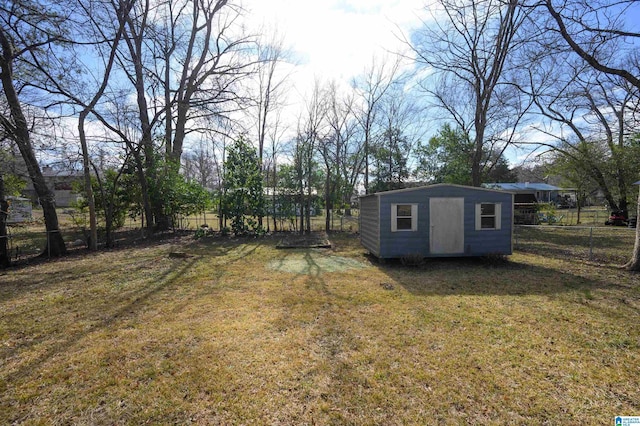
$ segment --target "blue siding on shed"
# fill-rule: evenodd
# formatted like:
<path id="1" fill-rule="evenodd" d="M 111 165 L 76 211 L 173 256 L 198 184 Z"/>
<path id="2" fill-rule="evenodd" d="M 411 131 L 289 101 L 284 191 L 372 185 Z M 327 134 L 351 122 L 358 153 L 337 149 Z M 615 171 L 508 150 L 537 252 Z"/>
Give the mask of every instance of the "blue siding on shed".
<path id="1" fill-rule="evenodd" d="M 360 198 L 360 226 L 359 224 L 361 244 L 376 256 L 380 257 L 380 232 L 378 208 L 379 197 L 373 196 Z"/>
<path id="2" fill-rule="evenodd" d="M 426 187 L 384 192 L 379 193 L 362 198 L 367 208 L 361 211 L 361 234 L 364 247 L 380 258 L 396 258 L 411 255 L 420 255 L 425 257 L 440 256 L 430 253 L 429 244 L 430 221 L 429 198 L 443 198 L 456 197 L 464 199 L 464 253 L 454 256 L 480 256 L 490 254 L 512 254 L 513 206 L 513 195 L 505 192 L 456 185 L 440 184 Z M 418 204 L 418 224 L 417 231 L 391 232 L 391 204 Z M 479 203 L 501 203 L 501 230 L 476 230 L 475 206 Z M 375 231 L 367 228 L 370 226 L 376 227 L 378 242 L 374 243 Z M 377 211 L 372 211 L 373 200 L 377 200 Z M 368 217 L 378 214 L 376 219 Z"/>

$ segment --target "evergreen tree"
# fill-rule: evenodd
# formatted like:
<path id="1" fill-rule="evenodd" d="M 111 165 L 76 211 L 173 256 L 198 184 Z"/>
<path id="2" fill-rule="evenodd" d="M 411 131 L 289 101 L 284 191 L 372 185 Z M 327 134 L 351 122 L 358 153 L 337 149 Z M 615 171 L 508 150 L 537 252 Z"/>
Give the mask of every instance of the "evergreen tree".
<path id="1" fill-rule="evenodd" d="M 223 197 L 223 212 L 231 221 L 232 230 L 236 236 L 252 231 L 257 232 L 262 232 L 259 222 L 254 219 L 264 217 L 264 197 L 262 185 L 262 177 L 258 155 L 254 147 L 241 137 L 230 147 L 225 164 L 225 176 L 224 183 L 225 193 Z"/>
<path id="2" fill-rule="evenodd" d="M 372 166 L 372 170 L 374 178 L 370 188 L 371 192 L 401 189 L 405 187 L 405 182 L 409 176 L 409 170 L 407 165 L 408 155 L 410 148 L 409 141 L 399 128 L 394 127 L 386 130 L 371 148 Z"/>

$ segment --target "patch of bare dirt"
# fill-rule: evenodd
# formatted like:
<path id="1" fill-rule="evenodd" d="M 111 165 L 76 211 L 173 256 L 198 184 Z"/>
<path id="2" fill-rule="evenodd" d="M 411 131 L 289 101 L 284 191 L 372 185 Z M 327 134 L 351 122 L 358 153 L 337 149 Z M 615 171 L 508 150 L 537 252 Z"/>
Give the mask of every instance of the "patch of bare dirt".
<path id="1" fill-rule="evenodd" d="M 298 234 L 291 234 L 287 235 L 277 244 L 276 248 L 280 249 L 295 248 L 331 248 L 332 244 L 325 232 L 316 232 L 314 233 L 306 234 L 302 235 Z"/>

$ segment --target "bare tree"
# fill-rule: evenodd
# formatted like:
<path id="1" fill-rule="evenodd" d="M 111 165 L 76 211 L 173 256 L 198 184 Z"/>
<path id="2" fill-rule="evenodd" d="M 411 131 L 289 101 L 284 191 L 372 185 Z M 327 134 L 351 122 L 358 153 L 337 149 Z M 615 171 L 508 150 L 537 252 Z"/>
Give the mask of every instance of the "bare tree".
<path id="1" fill-rule="evenodd" d="M 270 170 L 264 167 L 265 146 L 269 133 L 273 136 L 278 133 L 279 115 L 276 113 L 276 119 L 272 121 L 272 115 L 283 107 L 287 93 L 286 83 L 290 76 L 290 72 L 283 69 L 289 56 L 284 46 L 284 41 L 276 33 L 266 42 L 259 42 L 257 48 L 258 68 L 255 76 L 257 80 L 257 90 L 255 94 L 255 119 L 258 148 L 258 154 L 261 170 L 267 179 Z M 272 154 L 271 159 L 275 171 L 275 146 L 277 142 L 272 137 Z M 263 226 L 263 217 L 258 217 L 259 226 Z M 276 224 L 274 218 L 274 229 Z"/>
<path id="2" fill-rule="evenodd" d="M 140 151 L 140 158 L 135 159 L 142 168 L 140 179 L 157 185 L 163 174 L 177 172 L 186 138 L 190 133 L 205 132 L 212 122 L 212 117 L 218 117 L 223 121 L 246 102 L 238 83 L 252 72 L 255 62 L 249 59 L 245 51 L 253 40 L 241 32 L 240 17 L 243 9 L 226 0 L 206 1 L 168 0 L 158 3 L 147 0 L 138 4 L 127 17 L 126 36 L 126 48 L 119 51 L 118 60 L 120 68 L 135 91 Z M 166 229 L 169 225 L 168 218 L 163 212 L 163 200 L 157 190 L 150 199 L 152 218 L 159 229 Z M 164 144 L 164 159 L 158 157 L 158 139 Z"/>
<path id="3" fill-rule="evenodd" d="M 203 116 L 227 114 L 246 102 L 237 83 L 252 74 L 257 61 L 249 58 L 244 51 L 254 44 L 253 37 L 240 33 L 241 27 L 239 20 L 243 11 L 240 7 L 227 0 L 198 0 L 194 1 L 170 0 L 161 12 L 168 15 L 171 23 L 169 28 L 163 27 L 164 36 L 158 40 L 154 40 L 156 49 L 164 54 L 162 73 L 158 72 L 157 77 L 163 76 L 161 83 L 165 94 L 168 88 L 173 95 L 169 103 L 165 103 L 166 124 L 172 117 L 174 124 L 174 131 L 172 136 L 171 127 L 165 128 L 165 139 L 166 149 L 172 161 L 179 162 L 186 137 L 190 130 L 189 121 L 196 121 Z M 181 28 L 186 28 L 181 34 L 177 31 Z M 173 67 L 175 63 L 179 64 L 177 69 Z M 177 84 L 172 84 L 177 77 Z"/>
<path id="4" fill-rule="evenodd" d="M 603 193 L 611 209 L 628 211 L 629 185 L 633 178 L 637 165 L 633 158 L 638 154 L 631 143 L 634 130 L 638 123 L 633 113 L 640 100 L 637 89 L 620 77 L 600 73 L 585 64 L 562 62 L 561 67 L 554 67 L 547 62 L 544 72 L 555 77 L 548 77 L 538 83 L 531 92 L 542 122 L 535 127 L 549 138 L 550 142 L 536 142 L 536 145 L 556 152 L 555 155 L 566 158 L 563 162 L 579 169 L 594 182 Z"/>
<path id="5" fill-rule="evenodd" d="M 212 186 L 217 192 L 217 198 L 219 202 L 217 207 L 218 209 L 219 229 L 226 227 L 226 217 L 223 202 L 226 195 L 225 176 L 226 171 L 225 166 L 228 144 L 233 141 L 232 131 L 234 127 L 234 123 L 230 121 L 221 122 L 221 127 L 217 129 L 213 127 L 207 131 L 205 139 L 211 144 L 211 155 L 214 169 Z"/>
<path id="6" fill-rule="evenodd" d="M 56 10 L 54 2 L 45 8 L 37 2 L 26 1 L 22 2 L 4 3 L 0 6 L 0 78 L 8 110 L 7 114 L 0 115 L 0 124 L 9 138 L 15 142 L 25 163 L 29 175 L 43 210 L 47 235 L 47 244 L 43 254 L 56 257 L 66 254 L 67 250 L 59 228 L 54 195 L 46 184 L 33 147 L 28 116 L 23 107 L 28 92 L 25 88 L 35 76 L 35 72 L 27 77 L 26 73 L 34 69 L 26 59 L 28 57 L 30 61 L 46 61 L 45 57 L 54 44 L 65 42 L 63 25 L 67 19 L 62 9 Z"/>
<path id="7" fill-rule="evenodd" d="M 357 143 L 357 131 L 358 123 L 353 114 L 353 98 L 351 94 L 341 97 L 337 82 L 331 82 L 325 92 L 327 111 L 326 115 L 327 131 L 319 141 L 319 151 L 324 164 L 325 182 L 324 189 L 325 213 L 325 229 L 328 233 L 331 229 L 331 215 L 336 204 L 341 205 L 348 203 L 355 187 L 344 173 L 344 170 L 356 168 L 357 164 L 353 163 L 354 157 L 350 157 L 349 153 L 353 150 L 352 146 Z"/>
<path id="8" fill-rule="evenodd" d="M 255 76 L 257 80 L 257 90 L 255 94 L 255 98 L 256 120 L 255 119 L 258 147 L 258 152 L 261 163 L 263 160 L 266 140 L 269 133 L 270 123 L 270 116 L 273 112 L 282 107 L 286 97 L 286 84 L 290 76 L 290 72 L 282 69 L 285 65 L 289 55 L 284 46 L 284 41 L 276 33 L 269 41 L 263 42 L 259 42 L 257 49 L 258 62 L 258 69 Z"/>
<path id="9" fill-rule="evenodd" d="M 608 75 L 617 76 L 625 80 L 635 88 L 640 90 L 640 63 L 637 46 L 640 35 L 634 23 L 626 18 L 637 14 L 640 4 L 634 0 L 622 0 L 613 2 L 604 0 L 584 0 L 555 2 L 551 0 L 544 0 L 540 2 L 532 2 L 533 7 L 541 7 L 547 11 L 553 23 L 545 29 L 559 33 L 569 49 L 589 65 L 598 71 Z M 627 270 L 640 271 L 640 227 L 637 227 L 634 249 L 630 261 L 624 266 Z M 640 216 L 640 195 L 639 193 L 637 215 Z M 620 61 L 621 56 L 627 60 Z"/>
<path id="10" fill-rule="evenodd" d="M 216 165 L 212 151 L 212 147 L 210 147 L 206 140 L 201 139 L 198 143 L 195 149 L 187 153 L 183 154 L 183 169 L 186 180 L 198 182 L 203 188 L 214 189 L 214 173 L 216 169 Z"/>
<path id="11" fill-rule="evenodd" d="M 621 66 L 618 62 L 619 55 L 611 55 L 611 41 L 617 41 L 632 42 L 623 49 L 629 49 L 637 56 L 637 49 L 633 44 L 640 36 L 640 32 L 631 28 L 626 22 L 626 16 L 638 12 L 638 1 L 632 0 L 609 1 L 605 0 L 580 0 L 555 2 L 551 0 L 544 0 L 542 3 L 554 21 L 555 26 L 548 29 L 559 33 L 572 51 L 593 68 L 606 74 L 616 75 L 626 80 L 640 90 L 640 79 L 636 69 Z M 618 49 L 623 48 L 625 43 L 616 43 Z"/>
<path id="12" fill-rule="evenodd" d="M 376 164 L 376 190 L 384 190 L 399 189 L 405 187 L 405 182 L 409 177 L 414 149 L 426 130 L 425 116 L 422 109 L 406 88 L 406 82 L 401 78 L 392 84 L 380 103 L 380 126 L 379 131 L 375 136 L 375 150 L 373 154 Z"/>
<path id="13" fill-rule="evenodd" d="M 311 93 L 305 104 L 303 115 L 299 116 L 297 133 L 294 150 L 294 166 L 296 171 L 300 201 L 300 233 L 311 233 L 311 225 L 310 221 L 312 205 L 312 199 L 315 181 L 317 174 L 314 166 L 316 158 L 317 148 L 324 135 L 326 123 L 327 104 L 320 81 L 316 79 Z"/>
<path id="14" fill-rule="evenodd" d="M 359 101 L 354 103 L 354 112 L 360 124 L 364 141 L 363 147 L 364 151 L 362 158 L 364 165 L 364 185 L 365 193 L 369 193 L 369 181 L 370 169 L 369 158 L 371 151 L 371 145 L 377 122 L 381 100 L 391 86 L 395 79 L 399 70 L 401 57 L 397 57 L 393 59 L 383 58 L 384 59 L 374 58 L 370 66 L 366 68 L 362 76 L 356 78 L 353 82 L 353 86 Z"/>
<path id="15" fill-rule="evenodd" d="M 108 35 L 104 33 L 102 22 L 98 21 L 95 16 L 96 8 L 89 8 L 87 2 L 80 2 L 79 6 L 84 10 L 86 18 L 95 24 L 91 27 L 97 30 L 93 33 L 101 40 L 105 40 L 110 47 L 101 83 L 91 100 L 86 104 L 80 113 L 78 119 L 78 134 L 82 153 L 85 194 L 89 209 L 90 225 L 90 233 L 88 245 L 91 250 L 97 250 L 98 245 L 97 220 L 94 194 L 92 188 L 89 150 L 85 128 L 86 119 L 95 108 L 97 104 L 103 96 L 108 85 L 112 70 L 114 66 L 117 49 L 123 35 L 125 22 L 124 17 L 128 15 L 134 3 L 133 1 L 122 1 L 117 5 L 116 18 L 118 24 L 115 35 Z"/>
<path id="16" fill-rule="evenodd" d="M 494 119 L 500 117 L 523 117 L 527 104 L 508 104 L 509 96 L 500 92 L 511 90 L 505 74 L 510 56 L 520 42 L 516 37 L 528 12 L 514 0 L 439 0 L 440 9 L 430 22 L 424 22 L 424 28 L 416 33 L 412 41 L 406 41 L 416 55 L 418 62 L 432 72 L 423 86 L 427 93 L 434 97 L 437 105 L 449 114 L 456 124 L 471 136 L 474 141 L 471 176 L 474 187 L 481 184 L 483 161 L 488 144 L 493 144 L 502 153 L 513 140 L 514 130 L 507 137 L 501 136 L 506 129 L 513 128 L 518 122 L 495 124 Z M 509 106 L 515 106 L 518 112 L 508 110 Z M 432 83 L 434 77 L 439 79 L 437 84 Z M 499 158 L 501 155 L 491 155 L 490 158 Z"/>
<path id="17" fill-rule="evenodd" d="M 267 135 L 269 143 L 269 158 L 267 163 L 263 165 L 263 169 L 266 173 L 266 181 L 271 183 L 271 211 L 274 231 L 278 231 L 277 222 L 277 216 L 278 208 L 277 204 L 278 186 L 278 163 L 282 148 L 282 140 L 285 134 L 288 130 L 287 126 L 283 124 L 282 116 L 280 111 L 276 111 L 275 117 L 273 119 Z M 267 224 L 267 230 L 269 230 L 269 224 Z"/>

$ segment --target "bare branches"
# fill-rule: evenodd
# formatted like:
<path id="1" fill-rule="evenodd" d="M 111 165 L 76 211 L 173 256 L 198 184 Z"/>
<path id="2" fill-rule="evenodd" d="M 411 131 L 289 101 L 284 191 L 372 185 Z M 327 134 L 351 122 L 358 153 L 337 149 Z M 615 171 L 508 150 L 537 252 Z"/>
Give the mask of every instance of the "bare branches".
<path id="1" fill-rule="evenodd" d="M 545 0 L 544 5 L 555 22 L 558 30 L 562 37 L 574 52 L 587 63 L 597 70 L 607 74 L 618 75 L 640 89 L 640 79 L 637 75 L 627 69 L 612 65 L 598 54 L 601 46 L 617 37 L 640 39 L 640 33 L 616 28 L 616 25 L 620 25 L 621 15 L 617 13 L 616 18 L 605 16 L 610 9 L 604 6 L 590 7 L 595 14 L 596 24 L 599 23 L 599 18 L 605 18 L 605 26 L 593 25 L 583 19 L 575 19 L 575 11 L 567 7 L 564 11 L 554 5 L 552 0 Z M 578 38 L 578 34 L 586 33 L 588 38 L 585 47 Z M 567 21 L 579 24 L 579 29 L 572 32 L 568 26 Z M 619 2 L 618 6 L 633 7 L 633 2 Z M 571 14 L 567 18 L 564 14 Z M 585 2 L 584 7 L 588 7 Z"/>
<path id="2" fill-rule="evenodd" d="M 511 104 L 506 93 L 512 90 L 507 76 L 508 64 L 513 52 L 525 41 L 524 37 L 517 38 L 528 12 L 515 1 L 508 2 L 489 0 L 478 1 L 456 0 L 440 0 L 441 14 L 433 20 L 435 23 L 419 32 L 411 46 L 421 64 L 433 70 L 432 76 L 438 77 L 434 85 L 433 78 L 421 85 L 434 98 L 439 108 L 447 112 L 450 119 L 472 137 L 475 148 L 472 161 L 472 185 L 479 186 L 481 182 L 484 150 L 499 140 L 503 144 L 497 149 L 501 152 L 514 142 L 515 128 L 522 121 L 530 103 Z M 509 124 L 500 118 L 515 117 Z M 509 137 L 498 137 L 506 131 Z"/>
<path id="3" fill-rule="evenodd" d="M 374 128 L 377 124 L 377 116 L 379 112 L 381 99 L 385 96 L 397 77 L 400 65 L 400 59 L 390 60 L 386 58 L 373 58 L 371 65 L 366 68 L 362 78 L 355 80 L 352 84 L 360 101 L 355 104 L 357 109 L 355 115 L 361 126 L 364 136 L 364 182 L 365 192 L 369 193 L 369 158 L 374 130 Z"/>

